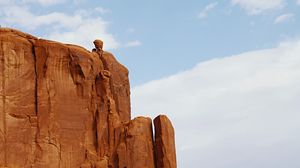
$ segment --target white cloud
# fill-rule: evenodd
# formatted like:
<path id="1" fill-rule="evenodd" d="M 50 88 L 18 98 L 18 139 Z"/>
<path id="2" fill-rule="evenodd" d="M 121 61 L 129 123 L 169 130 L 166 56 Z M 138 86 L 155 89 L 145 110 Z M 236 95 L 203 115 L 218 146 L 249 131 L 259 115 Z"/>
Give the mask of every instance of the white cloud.
<path id="1" fill-rule="evenodd" d="M 285 13 L 287 14 L 283 14 L 277 17 L 274 21 L 275 24 L 281 23 L 286 21 L 294 19 L 294 14 L 290 13 Z"/>
<path id="2" fill-rule="evenodd" d="M 8 4 L 17 4 L 21 5 L 32 4 L 38 4 L 44 6 L 48 6 L 60 4 L 68 2 L 71 3 L 73 3 L 77 0 L 0 0 L 0 4 L 3 5 L 3 4 L 7 5 Z"/>
<path id="3" fill-rule="evenodd" d="M 273 10 L 276 9 L 283 7 L 284 3 L 284 0 L 231 0 L 231 2 L 235 5 L 237 5 L 244 9 L 248 14 L 253 15 L 261 14 L 267 11 Z"/>
<path id="4" fill-rule="evenodd" d="M 104 41 L 104 48 L 107 49 L 113 49 L 118 48 L 119 44 L 115 39 L 111 33 L 110 35 L 107 31 L 108 23 L 104 21 L 100 18 L 95 18 L 93 19 L 87 19 L 80 23 L 75 29 L 71 29 L 70 31 L 59 31 L 51 33 L 47 38 L 54 40 L 60 41 L 60 42 L 77 44 L 86 47 L 87 49 L 91 49 L 95 47 L 92 46 L 94 46 L 92 42 L 96 39 L 100 39 Z"/>
<path id="5" fill-rule="evenodd" d="M 60 4 L 64 3 L 68 0 L 22 0 L 22 2 L 27 3 L 37 3 L 42 5 L 45 6 Z"/>
<path id="6" fill-rule="evenodd" d="M 132 41 L 131 41 L 125 44 L 124 46 L 127 47 L 134 47 L 142 45 L 142 43 L 140 41 L 136 40 Z"/>
<path id="7" fill-rule="evenodd" d="M 105 21 L 99 16 L 94 16 L 95 12 L 101 13 L 109 11 L 100 7 L 96 7 L 90 10 L 79 10 L 74 12 L 74 14 L 70 14 L 58 12 L 53 12 L 42 14 L 37 14 L 32 11 L 32 9 L 25 5 L 22 5 L 18 3 L 10 2 L 10 5 L 4 5 L 0 6 L 0 21 L 2 25 L 5 25 L 24 28 L 26 30 L 35 30 L 43 29 L 44 34 L 42 38 L 48 38 L 62 42 L 67 43 L 72 43 L 86 47 L 88 49 L 93 49 L 93 44 L 92 42 L 96 39 L 101 39 L 105 42 L 104 49 L 116 49 L 119 45 L 117 41 L 112 34 L 108 32 L 109 22 Z"/>
<path id="8" fill-rule="evenodd" d="M 11 2 L 8 0 L 0 0 L 0 4 L 1 6 L 9 4 Z"/>
<path id="9" fill-rule="evenodd" d="M 218 2 L 213 2 L 209 4 L 203 9 L 202 10 L 199 14 L 198 12 L 198 18 L 202 19 L 206 17 L 207 17 L 208 13 L 215 8 L 218 4 Z"/>
<path id="10" fill-rule="evenodd" d="M 29 29 L 35 29 L 41 26 L 45 26 L 54 25 L 57 27 L 70 28 L 78 26 L 79 24 L 83 22 L 82 16 L 78 15 L 73 15 L 73 16 L 62 13 L 56 12 L 50 13 L 43 15 L 36 15 L 31 12 L 26 6 L 9 6 L 11 7 L 6 7 L 4 8 L 4 12 L 5 16 L 3 20 L 5 20 L 7 23 L 16 24 L 20 25 Z"/>
<path id="11" fill-rule="evenodd" d="M 299 133 L 300 124 L 299 120 L 300 116 L 300 41 L 295 42 L 283 43 L 276 48 L 246 53 L 234 56 L 216 59 L 200 63 L 192 69 L 133 88 L 132 93 L 132 106 L 133 116 L 149 114 L 153 117 L 161 113 L 168 115 L 173 122 L 176 132 L 176 138 L 179 167 L 198 168 L 200 163 L 201 167 L 212 168 L 250 168 L 257 167 L 280 168 L 284 167 L 295 168 L 300 167 L 298 159 L 300 152 L 300 137 Z"/>
<path id="12" fill-rule="evenodd" d="M 111 12 L 109 9 L 106 9 L 102 7 L 97 7 L 94 9 L 96 12 L 100 12 L 98 13 L 103 14 Z"/>
<path id="13" fill-rule="evenodd" d="M 297 4 L 300 5 L 300 0 L 297 0 Z"/>

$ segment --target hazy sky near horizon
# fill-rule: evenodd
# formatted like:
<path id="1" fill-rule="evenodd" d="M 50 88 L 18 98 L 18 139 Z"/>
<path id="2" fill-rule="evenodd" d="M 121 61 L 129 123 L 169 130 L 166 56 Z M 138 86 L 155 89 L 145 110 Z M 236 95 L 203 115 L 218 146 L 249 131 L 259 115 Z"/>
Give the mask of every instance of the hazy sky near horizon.
<path id="1" fill-rule="evenodd" d="M 16 28 L 42 38 L 46 38 L 68 43 L 79 44 L 91 50 L 93 46 L 92 41 L 97 38 L 104 39 L 105 49 L 110 51 L 129 69 L 132 89 L 132 110 L 134 116 L 140 115 L 155 116 L 162 113 L 170 116 L 176 130 L 176 140 L 178 156 L 178 168 L 196 168 L 200 167 L 211 168 L 287 168 L 296 168 L 300 167 L 298 159 L 300 155 L 300 137 L 299 133 L 300 123 L 300 59 L 300 0 L 221 0 L 217 1 L 201 0 L 174 1 L 170 0 L 146 0 L 142 1 L 134 0 L 97 0 L 0 0 L 0 26 Z"/>

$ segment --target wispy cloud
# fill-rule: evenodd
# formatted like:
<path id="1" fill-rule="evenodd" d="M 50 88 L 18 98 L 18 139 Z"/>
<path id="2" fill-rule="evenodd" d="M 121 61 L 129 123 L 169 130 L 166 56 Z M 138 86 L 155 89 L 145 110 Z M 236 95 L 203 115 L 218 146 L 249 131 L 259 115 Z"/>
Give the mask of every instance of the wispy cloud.
<path id="1" fill-rule="evenodd" d="M 68 0 L 22 0 L 23 3 L 37 3 L 44 6 L 48 6 L 52 5 L 61 4 L 67 1 Z"/>
<path id="2" fill-rule="evenodd" d="M 134 47 L 142 45 L 142 43 L 138 40 L 133 40 L 135 41 L 131 41 L 125 44 L 124 47 Z"/>
<path id="3" fill-rule="evenodd" d="M 70 15 L 58 12 L 55 12 L 39 15 L 34 14 L 28 7 L 24 6 L 11 6 L 3 8 L 5 13 L 4 14 L 3 21 L 4 19 L 7 23 L 16 24 L 23 26 L 29 29 L 35 29 L 39 27 L 44 26 L 55 25 L 55 27 L 70 28 L 78 26 L 83 20 L 81 15 Z"/>
<path id="4" fill-rule="evenodd" d="M 110 10 L 102 7 L 97 7 L 94 9 L 97 13 L 98 12 L 102 14 L 108 13 L 111 12 Z"/>
<path id="5" fill-rule="evenodd" d="M 99 15 L 95 16 L 95 12 L 105 13 L 109 11 L 101 7 L 96 7 L 93 9 L 86 10 L 82 9 L 74 12 L 73 14 L 60 12 L 55 12 L 35 13 L 33 9 L 31 9 L 29 5 L 23 3 L 31 3 L 36 0 L 23 0 L 25 2 L 19 3 L 12 1 L 8 2 L 4 5 L 0 5 L 0 23 L 4 25 L 23 28 L 25 30 L 38 30 L 43 29 L 43 38 L 48 38 L 62 42 L 67 43 L 72 43 L 76 44 L 81 45 L 89 49 L 93 49 L 93 40 L 97 39 L 101 39 L 105 42 L 104 49 L 114 49 L 120 46 L 115 38 L 108 30 L 110 23 L 102 19 Z M 39 2 L 44 3 L 48 3 L 48 1 L 44 1 L 40 0 Z M 6 3 L 1 0 L 0 3 Z M 51 1 L 53 3 L 57 1 Z"/>
<path id="6" fill-rule="evenodd" d="M 252 15 L 256 15 L 261 14 L 268 11 L 280 8 L 284 6 L 284 0 L 231 0 L 232 4 L 240 6 L 243 9 L 249 14 Z"/>
<path id="7" fill-rule="evenodd" d="M 274 21 L 275 25 L 276 24 L 284 22 L 291 20 L 295 19 L 294 18 L 294 14 L 290 13 L 285 13 L 287 14 L 283 14 L 277 17 Z"/>
<path id="8" fill-rule="evenodd" d="M 201 10 L 198 14 L 198 18 L 202 19 L 206 17 L 207 17 L 208 13 L 215 8 L 218 4 L 218 2 L 213 2 L 211 3 L 206 6 L 205 7 L 205 8 Z"/>
<path id="9" fill-rule="evenodd" d="M 132 90 L 132 109 L 134 116 L 147 115 L 155 116 L 160 113 L 167 114 L 173 122 L 176 130 L 176 139 L 179 163 L 179 167 L 199 168 L 199 165 L 195 164 L 200 162 L 202 167 L 229 167 L 233 168 L 248 167 L 280 167 L 287 164 L 289 168 L 299 168 L 299 162 L 297 158 L 300 154 L 300 135 L 298 134 L 300 126 L 299 102 L 300 98 L 300 41 L 295 42 L 283 43 L 276 48 L 245 53 L 239 55 L 212 60 L 200 63 L 193 69 L 183 72 L 136 87 Z"/>
<path id="10" fill-rule="evenodd" d="M 77 44 L 86 47 L 87 49 L 91 49 L 93 48 L 93 44 L 92 42 L 96 39 L 100 39 L 104 41 L 104 48 L 107 49 L 115 49 L 119 47 L 119 44 L 115 39 L 113 35 L 107 32 L 108 24 L 108 23 L 103 20 L 104 19 L 97 17 L 99 18 L 88 18 L 83 21 L 77 26 L 71 29 L 67 30 L 61 30 L 61 29 L 51 33 L 46 37 L 53 40 L 61 41 L 60 42 Z"/>
<path id="11" fill-rule="evenodd" d="M 300 5 L 300 0 L 297 0 L 297 4 Z"/>

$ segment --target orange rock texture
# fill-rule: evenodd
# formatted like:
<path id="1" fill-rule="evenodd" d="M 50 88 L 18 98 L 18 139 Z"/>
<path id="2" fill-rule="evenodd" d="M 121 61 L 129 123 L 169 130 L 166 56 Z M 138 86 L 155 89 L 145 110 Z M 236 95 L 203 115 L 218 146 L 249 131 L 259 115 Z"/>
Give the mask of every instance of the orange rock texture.
<path id="1" fill-rule="evenodd" d="M 91 52 L 81 47 L 37 38 L 28 34 L 12 29 L 0 28 L 0 167 L 11 168 L 176 168 L 176 160 L 174 130 L 170 121 L 166 116 L 158 116 L 154 121 L 154 133 L 152 127 L 152 119 L 144 117 L 137 117 L 131 121 L 130 102 L 130 89 L 128 77 L 128 70 L 115 59 L 113 55 L 102 50 L 103 44 L 101 40 L 94 40 L 95 49 Z"/>

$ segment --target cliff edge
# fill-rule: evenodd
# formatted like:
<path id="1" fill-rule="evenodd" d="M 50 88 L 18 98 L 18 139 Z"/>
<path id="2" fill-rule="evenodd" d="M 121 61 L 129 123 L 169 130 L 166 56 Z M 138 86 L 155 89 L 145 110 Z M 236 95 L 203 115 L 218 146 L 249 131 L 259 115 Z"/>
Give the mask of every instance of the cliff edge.
<path id="1" fill-rule="evenodd" d="M 176 159 L 174 133 L 173 126 L 167 117 L 163 115 L 157 117 L 154 121 L 155 134 L 152 128 L 152 119 L 144 117 L 138 117 L 131 120 L 130 103 L 130 90 L 128 76 L 128 70 L 115 59 L 113 55 L 102 50 L 103 43 L 99 40 L 94 40 L 95 48 L 92 52 L 81 47 L 37 38 L 31 35 L 12 29 L 0 28 L 0 167 L 15 168 L 104 168 L 176 168 Z"/>

